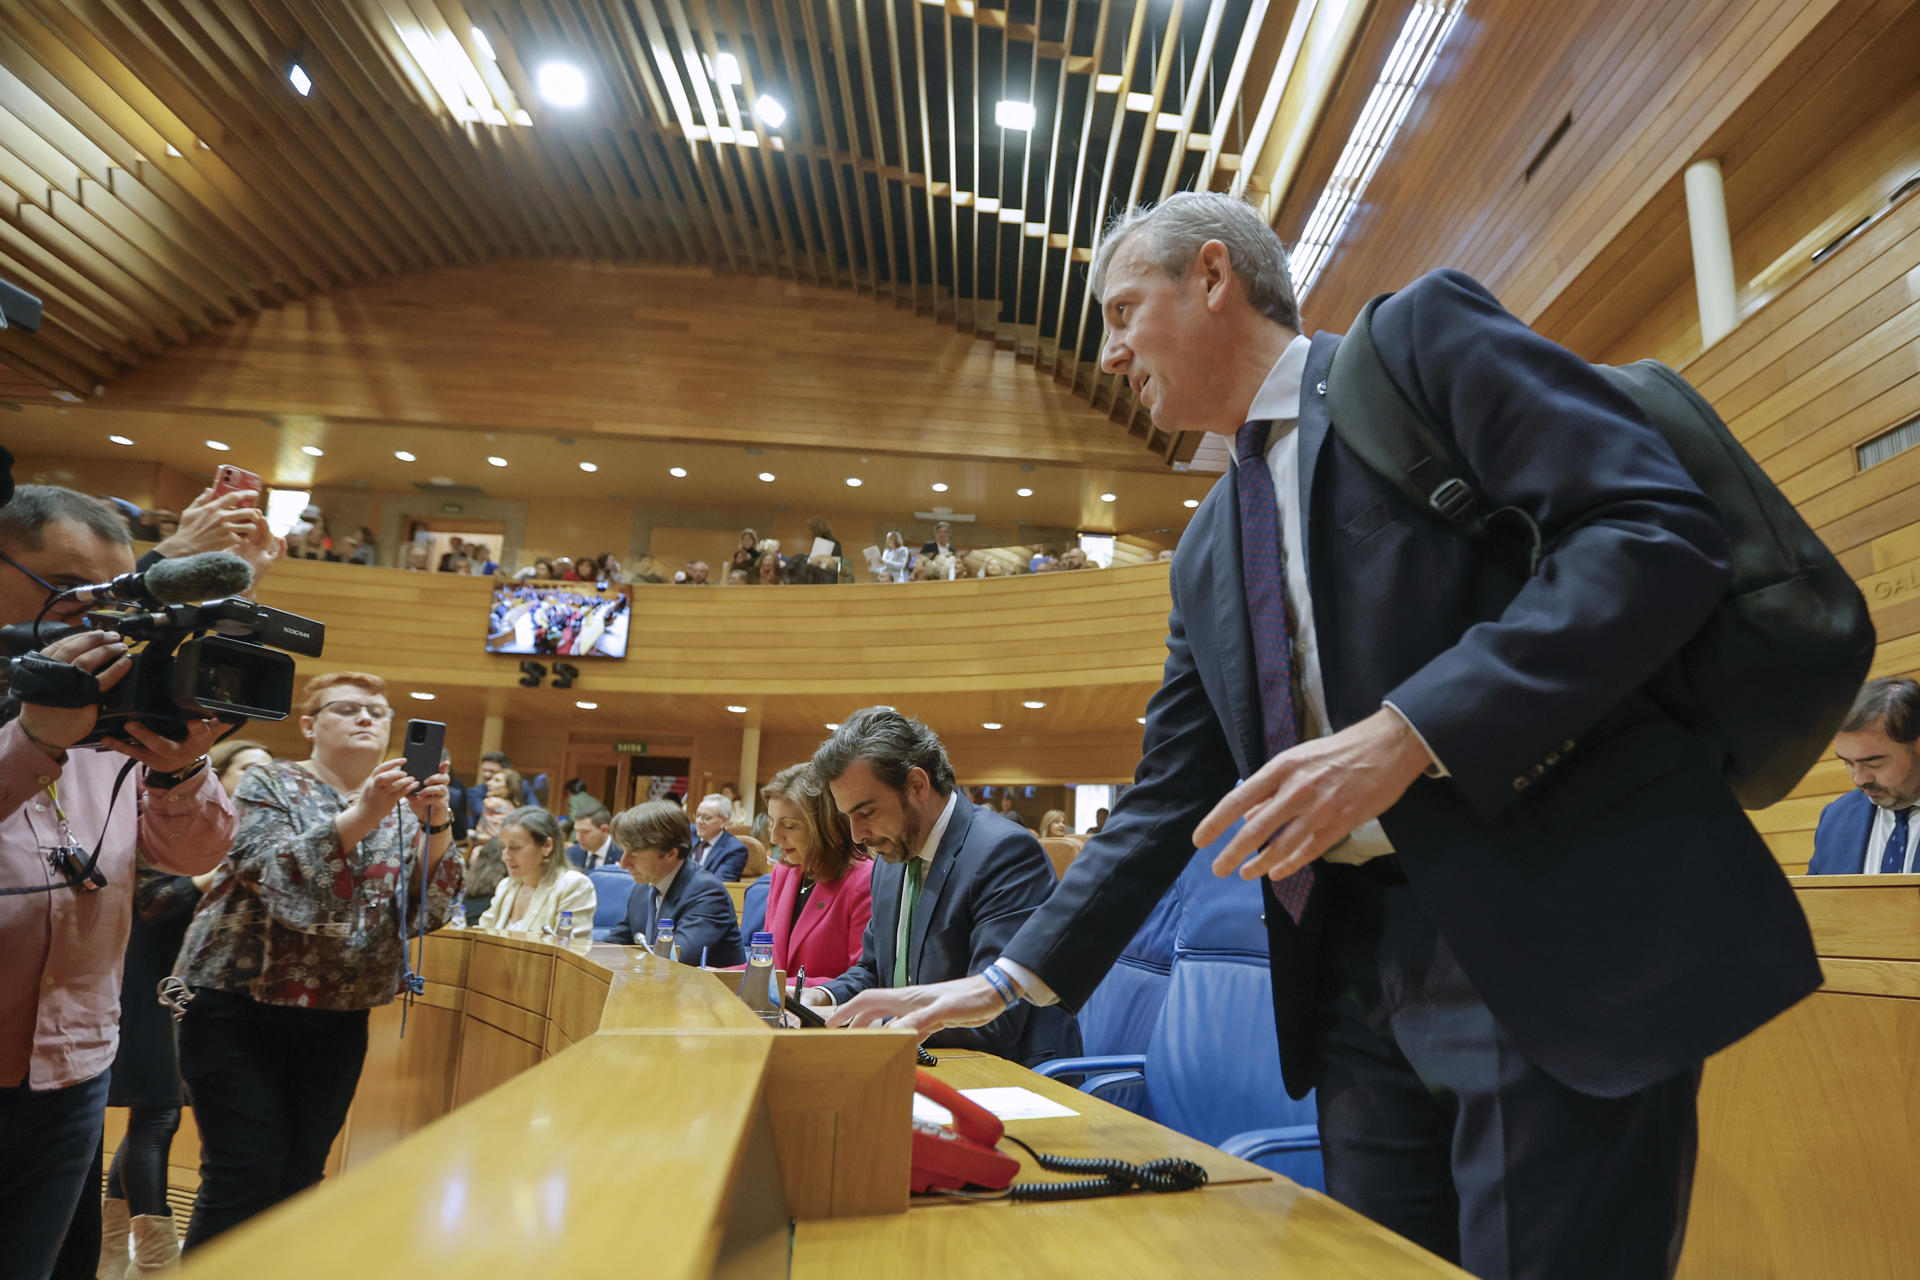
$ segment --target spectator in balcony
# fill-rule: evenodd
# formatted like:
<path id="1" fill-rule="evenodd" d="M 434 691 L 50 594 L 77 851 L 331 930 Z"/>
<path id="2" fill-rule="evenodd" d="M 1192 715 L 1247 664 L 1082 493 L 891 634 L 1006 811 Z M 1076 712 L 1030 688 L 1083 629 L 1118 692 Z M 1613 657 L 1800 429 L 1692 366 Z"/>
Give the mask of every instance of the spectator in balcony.
<path id="1" fill-rule="evenodd" d="M 1039 571 L 1039 566 L 1044 562 L 1052 558 L 1052 554 L 1045 546 L 1036 545 L 1033 553 L 1029 560 L 1027 568 L 1029 573 Z"/>
<path id="2" fill-rule="evenodd" d="M 825 517 L 817 516 L 808 517 L 805 526 L 814 541 L 824 540 L 832 545 L 828 554 L 836 558 L 843 556 L 842 548 Z M 811 543 L 806 553 L 810 559 L 813 554 L 813 548 Z"/>
<path id="3" fill-rule="evenodd" d="M 448 550 L 440 557 L 437 568 L 440 573 L 470 573 L 470 561 L 462 539 L 456 536 L 450 538 Z"/>
<path id="4" fill-rule="evenodd" d="M 676 583 L 683 585 L 709 585 L 709 567 L 704 560 L 688 561 L 681 575 L 676 575 Z"/>
<path id="5" fill-rule="evenodd" d="M 598 580 L 600 569 L 598 555 L 589 554 L 575 558 L 567 572 L 562 575 L 563 581 L 589 582 Z"/>
<path id="6" fill-rule="evenodd" d="M 733 569 L 744 570 L 750 575 L 754 572 L 760 557 L 757 534 L 752 528 L 746 528 L 741 531 L 738 547 L 731 557 L 730 564 Z"/>
<path id="7" fill-rule="evenodd" d="M 310 505 L 303 509 L 300 517 L 290 528 L 287 537 L 287 553 L 290 557 L 317 560 L 340 560 L 339 556 L 332 552 L 322 509 L 316 505 Z"/>
<path id="8" fill-rule="evenodd" d="M 1066 837 L 1072 834 L 1064 811 L 1055 809 L 1046 811 L 1042 818 L 1038 833 L 1043 838 L 1051 838 Z"/>
<path id="9" fill-rule="evenodd" d="M 523 580 L 553 580 L 554 573 L 551 561 L 545 557 L 537 557 L 530 565 L 519 570 L 515 575 L 516 579 Z"/>
<path id="10" fill-rule="evenodd" d="M 1091 563 L 1084 548 L 1076 546 L 1063 551 L 1058 560 L 1058 568 L 1063 571 L 1072 571 L 1085 569 L 1091 567 Z"/>
<path id="11" fill-rule="evenodd" d="M 825 981 L 841 976 L 859 959 L 867 923 L 872 914 L 871 891 L 872 860 L 854 845 L 847 821 L 806 762 L 781 771 L 761 790 L 776 858 L 767 903 L 767 929 L 773 934 L 774 966 L 791 975 L 803 966 L 810 979 Z"/>
<path id="12" fill-rule="evenodd" d="M 538 937 L 555 928 L 562 911 L 572 911 L 576 929 L 589 930 L 598 897 L 591 880 L 568 861 L 557 819 L 540 807 L 526 806 L 512 810 L 501 827 L 500 842 L 507 875 L 497 886 L 491 903 L 478 922 L 479 926 Z"/>
<path id="13" fill-rule="evenodd" d="M 427 572 L 432 570 L 429 545 L 419 542 L 411 542 L 406 546 L 402 559 L 402 567 L 410 571 Z"/>
<path id="14" fill-rule="evenodd" d="M 909 581 L 916 582 L 928 582 L 936 580 L 933 566 L 929 561 L 923 558 L 912 566 L 909 572 Z"/>
<path id="15" fill-rule="evenodd" d="M 758 560 L 755 581 L 757 585 L 784 585 L 787 580 L 776 545 L 773 551 L 763 553 Z"/>
<path id="16" fill-rule="evenodd" d="M 378 548 L 375 536 L 368 526 L 361 526 L 346 541 L 346 559 L 348 563 L 370 566 L 377 565 Z"/>
<path id="17" fill-rule="evenodd" d="M 732 586 L 751 585 L 751 580 L 746 569 L 733 568 L 729 570 L 724 585 Z"/>
<path id="18" fill-rule="evenodd" d="M 898 531 L 890 531 L 886 534 L 885 547 L 881 556 L 881 573 L 883 580 L 896 583 L 909 581 L 910 553 Z"/>
<path id="19" fill-rule="evenodd" d="M 978 578 L 995 578 L 1008 576 L 1008 570 L 1005 562 L 993 557 L 985 557 L 978 572 Z"/>
<path id="20" fill-rule="evenodd" d="M 635 583 L 662 584 L 664 579 L 659 571 L 655 557 L 650 554 L 643 554 L 638 558 L 631 580 Z"/>
<path id="21" fill-rule="evenodd" d="M 947 521 L 940 521 L 935 526 L 933 538 L 921 547 L 921 556 L 928 558 L 950 555 L 958 555 L 958 550 L 951 543 L 951 524 Z"/>
<path id="22" fill-rule="evenodd" d="M 630 580 L 620 560 L 611 551 L 601 554 L 599 580 L 616 584 L 625 584 Z"/>

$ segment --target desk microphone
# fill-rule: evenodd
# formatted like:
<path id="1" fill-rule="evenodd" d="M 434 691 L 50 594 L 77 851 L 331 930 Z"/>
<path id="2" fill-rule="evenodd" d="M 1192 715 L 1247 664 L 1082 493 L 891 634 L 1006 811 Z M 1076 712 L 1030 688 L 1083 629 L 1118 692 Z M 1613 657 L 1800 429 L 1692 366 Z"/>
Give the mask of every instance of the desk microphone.
<path id="1" fill-rule="evenodd" d="M 146 571 L 121 574 L 107 582 L 71 587 L 61 592 L 59 598 L 75 600 L 85 606 L 115 603 L 152 606 L 200 601 L 241 594 L 253 585 L 253 571 L 245 560 L 232 552 L 217 551 L 161 560 Z"/>

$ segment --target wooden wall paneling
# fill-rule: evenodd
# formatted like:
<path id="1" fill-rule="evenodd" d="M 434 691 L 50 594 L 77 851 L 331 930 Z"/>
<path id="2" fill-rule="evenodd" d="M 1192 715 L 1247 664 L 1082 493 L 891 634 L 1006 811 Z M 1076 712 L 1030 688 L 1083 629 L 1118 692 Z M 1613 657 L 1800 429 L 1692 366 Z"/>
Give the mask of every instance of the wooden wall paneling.
<path id="1" fill-rule="evenodd" d="M 479 996 L 544 1019 L 547 1014 L 554 960 L 550 950 L 536 943 L 522 943 L 518 946 L 475 947 L 469 957 L 468 988 L 470 996 Z"/>
<path id="2" fill-rule="evenodd" d="M 475 1099 L 537 1065 L 544 1057 L 544 1034 L 541 1041 L 527 1041 L 471 1016 L 464 1016 L 461 1021 L 460 1038 L 452 1095 L 453 1107 L 464 1107 Z"/>

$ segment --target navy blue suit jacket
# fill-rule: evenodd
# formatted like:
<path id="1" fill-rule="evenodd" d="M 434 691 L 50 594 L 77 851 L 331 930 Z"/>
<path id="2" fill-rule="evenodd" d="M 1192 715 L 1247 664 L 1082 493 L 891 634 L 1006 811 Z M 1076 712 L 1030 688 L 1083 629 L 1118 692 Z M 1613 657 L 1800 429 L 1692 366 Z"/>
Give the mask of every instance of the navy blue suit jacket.
<path id="1" fill-rule="evenodd" d="M 748 854 L 748 848 L 733 834 L 723 830 L 707 852 L 704 868 L 721 881 L 738 881 L 742 876 Z"/>
<path id="2" fill-rule="evenodd" d="M 1026 829 L 976 807 L 962 797 L 949 821 L 915 905 L 909 931 L 907 984 L 942 982 L 976 974 L 1001 955 L 1006 944 L 1056 885 L 1054 873 L 1037 839 Z M 928 1038 L 929 1045 L 976 1049 L 1030 1065 L 1055 1057 L 1078 1055 L 1081 1045 L 1076 1019 L 1066 1008 L 1017 1005 L 983 1027 L 946 1029 Z M 858 962 L 842 976 L 821 985 L 841 1004 L 865 989 L 892 987 L 905 867 L 900 864 L 876 860 L 872 874 L 872 909 Z"/>
<path id="3" fill-rule="evenodd" d="M 1869 851 L 1867 847 L 1877 807 L 1863 792 L 1853 790 L 1835 799 L 1821 812 L 1814 838 L 1814 851 L 1807 874 L 1864 874 Z M 1882 851 L 1874 850 L 1875 857 Z"/>
<path id="4" fill-rule="evenodd" d="M 1446 270 L 1423 277 L 1377 309 L 1372 334 L 1398 386 L 1453 438 L 1486 493 L 1536 520 L 1547 551 L 1537 572 L 1522 581 L 1408 502 L 1331 433 L 1324 385 L 1338 338 L 1315 335 L 1303 378 L 1298 467 L 1309 585 L 1332 730 L 1352 725 L 1390 701 L 1408 716 L 1452 776 L 1419 780 L 1380 819 L 1418 900 L 1495 1016 L 1532 1060 L 1566 1084 L 1594 1095 L 1621 1096 L 1694 1065 L 1813 991 L 1821 979 L 1804 916 L 1772 856 L 1719 777 L 1718 762 L 1642 689 L 1702 621 L 1728 582 L 1726 538 L 1716 511 L 1634 407 L 1574 355 L 1531 332 L 1470 278 Z M 1137 780 L 1007 952 L 1077 1008 L 1192 856 L 1191 831 L 1221 795 L 1266 761 L 1241 557 L 1237 494 L 1229 471 L 1199 507 L 1175 555 L 1164 686 L 1151 698 Z M 1315 1082 L 1327 1003 L 1321 954 L 1328 895 L 1316 891 L 1299 926 L 1269 901 L 1276 1015 L 1288 1090 L 1298 1098 Z"/>
<path id="5" fill-rule="evenodd" d="M 699 966 L 704 952 L 708 967 L 728 967 L 746 962 L 731 898 L 723 885 L 703 868 L 683 862 L 657 915 L 653 906 L 658 892 L 655 886 L 637 883 L 629 900 L 626 918 L 612 927 L 605 941 L 628 946 L 647 939 L 649 923 L 660 918 L 672 918 L 682 963 Z"/>

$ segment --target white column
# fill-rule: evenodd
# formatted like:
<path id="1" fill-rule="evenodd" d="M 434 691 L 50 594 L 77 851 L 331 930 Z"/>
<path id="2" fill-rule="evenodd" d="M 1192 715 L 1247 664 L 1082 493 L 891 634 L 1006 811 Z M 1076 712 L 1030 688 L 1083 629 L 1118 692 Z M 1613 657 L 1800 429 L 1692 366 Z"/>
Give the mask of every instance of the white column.
<path id="1" fill-rule="evenodd" d="M 1717 158 L 1706 158 L 1690 164 L 1683 175 L 1703 347 L 1710 346 L 1733 330 L 1737 322 L 1737 293 L 1721 166 Z"/>
<path id="2" fill-rule="evenodd" d="M 748 818 L 754 817 L 757 796 L 756 784 L 761 728 L 756 724 L 746 728 L 743 732 L 737 787 Z"/>

